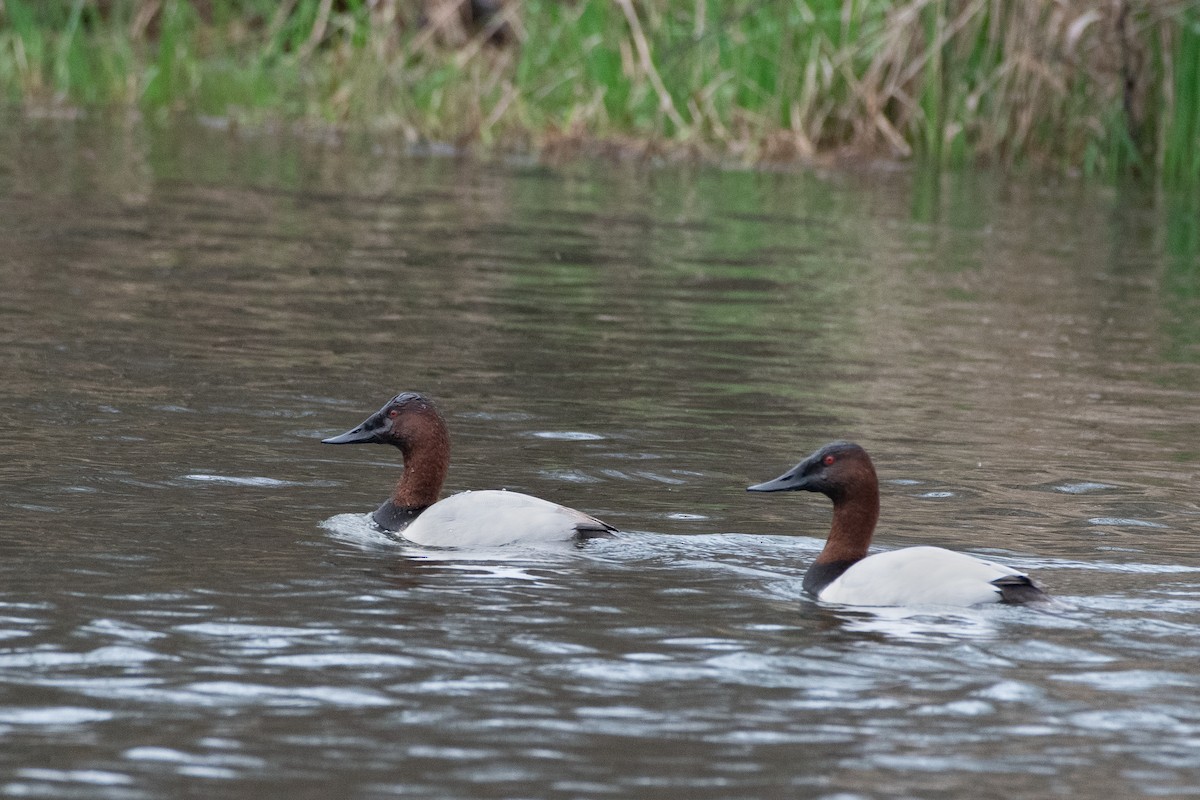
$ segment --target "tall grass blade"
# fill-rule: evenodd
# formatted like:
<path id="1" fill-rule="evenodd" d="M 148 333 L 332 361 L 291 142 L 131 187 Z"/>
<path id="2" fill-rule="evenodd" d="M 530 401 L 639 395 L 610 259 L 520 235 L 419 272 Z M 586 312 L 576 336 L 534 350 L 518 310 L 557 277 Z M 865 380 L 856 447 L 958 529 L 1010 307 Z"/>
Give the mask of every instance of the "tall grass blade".
<path id="1" fill-rule="evenodd" d="M 1163 180 L 1172 185 L 1200 185 L 1200 10 L 1193 7 L 1184 10 L 1181 14 L 1174 59 L 1173 105 L 1169 112 L 1163 139 Z"/>

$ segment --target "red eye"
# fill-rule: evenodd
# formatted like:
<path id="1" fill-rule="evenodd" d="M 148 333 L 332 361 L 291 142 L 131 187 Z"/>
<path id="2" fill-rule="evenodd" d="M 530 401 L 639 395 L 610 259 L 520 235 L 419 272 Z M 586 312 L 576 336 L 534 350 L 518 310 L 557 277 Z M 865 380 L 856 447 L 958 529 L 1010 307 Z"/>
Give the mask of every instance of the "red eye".
<path id="1" fill-rule="evenodd" d="M 390 409 L 388 412 L 388 417 L 393 419 L 398 417 L 399 413 L 397 409 Z"/>
<path id="2" fill-rule="evenodd" d="M 836 460 L 833 455 L 826 455 L 822 460 L 823 464 L 827 466 L 832 465 Z"/>

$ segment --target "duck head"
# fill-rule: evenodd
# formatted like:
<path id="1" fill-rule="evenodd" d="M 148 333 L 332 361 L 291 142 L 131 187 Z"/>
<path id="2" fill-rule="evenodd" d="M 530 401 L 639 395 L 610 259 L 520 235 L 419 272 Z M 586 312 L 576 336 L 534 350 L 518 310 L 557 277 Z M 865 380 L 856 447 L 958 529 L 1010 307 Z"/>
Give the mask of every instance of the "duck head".
<path id="1" fill-rule="evenodd" d="M 405 392 L 395 396 L 382 407 L 357 426 L 342 434 L 321 440 L 326 444 L 361 444 L 370 443 L 395 445 L 407 454 L 415 448 L 420 448 L 431 440 L 440 441 L 446 438 L 446 427 L 443 419 L 431 401 L 416 392 Z"/>
<path id="2" fill-rule="evenodd" d="M 822 493 L 837 503 L 857 491 L 877 489 L 876 473 L 870 458 L 863 448 L 851 442 L 838 441 L 823 446 L 794 467 L 775 479 L 747 487 L 747 491 L 768 492 L 802 490 Z"/>

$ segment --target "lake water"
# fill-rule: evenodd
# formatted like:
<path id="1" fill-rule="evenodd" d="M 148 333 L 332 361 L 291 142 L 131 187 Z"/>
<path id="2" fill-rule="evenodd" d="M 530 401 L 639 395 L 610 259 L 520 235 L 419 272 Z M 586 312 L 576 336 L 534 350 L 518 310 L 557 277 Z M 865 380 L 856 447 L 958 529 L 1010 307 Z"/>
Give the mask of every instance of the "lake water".
<path id="1" fill-rule="evenodd" d="M 851 798 L 1184 797 L 1200 793 L 1200 214 L 1186 202 L 1133 189 L 960 175 L 927 182 L 906 169 L 778 174 L 627 164 L 479 163 L 405 156 L 387 148 L 210 130 L 111 130 L 83 123 L 9 120 L 0 133 L 0 416 L 0 796 L 70 798 Z M 937 543 L 1030 570 L 1060 602 L 1050 609 L 849 609 L 813 603 L 799 585 L 829 526 L 829 503 L 820 495 L 744 493 L 832 438 L 856 439 L 872 453 L 884 484 L 878 547 Z M 589 511 L 626 531 L 619 538 L 576 546 L 461 552 L 406 547 L 363 524 L 400 474 L 397 450 L 321 447 L 403 389 L 428 392 L 452 427 L 454 457 L 447 490 L 511 487 Z"/>

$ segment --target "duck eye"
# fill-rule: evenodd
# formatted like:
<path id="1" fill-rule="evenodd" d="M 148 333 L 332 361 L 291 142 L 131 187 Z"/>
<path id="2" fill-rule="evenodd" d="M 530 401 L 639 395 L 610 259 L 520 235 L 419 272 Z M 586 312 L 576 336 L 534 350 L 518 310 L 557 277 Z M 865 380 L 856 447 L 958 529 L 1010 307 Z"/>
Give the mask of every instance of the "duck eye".
<path id="1" fill-rule="evenodd" d="M 836 462 L 836 458 L 831 454 L 823 456 L 822 462 L 824 465 L 829 466 Z"/>
<path id="2" fill-rule="evenodd" d="M 388 410 L 387 415 L 388 417 L 394 419 L 399 416 L 399 411 L 394 408 Z"/>

